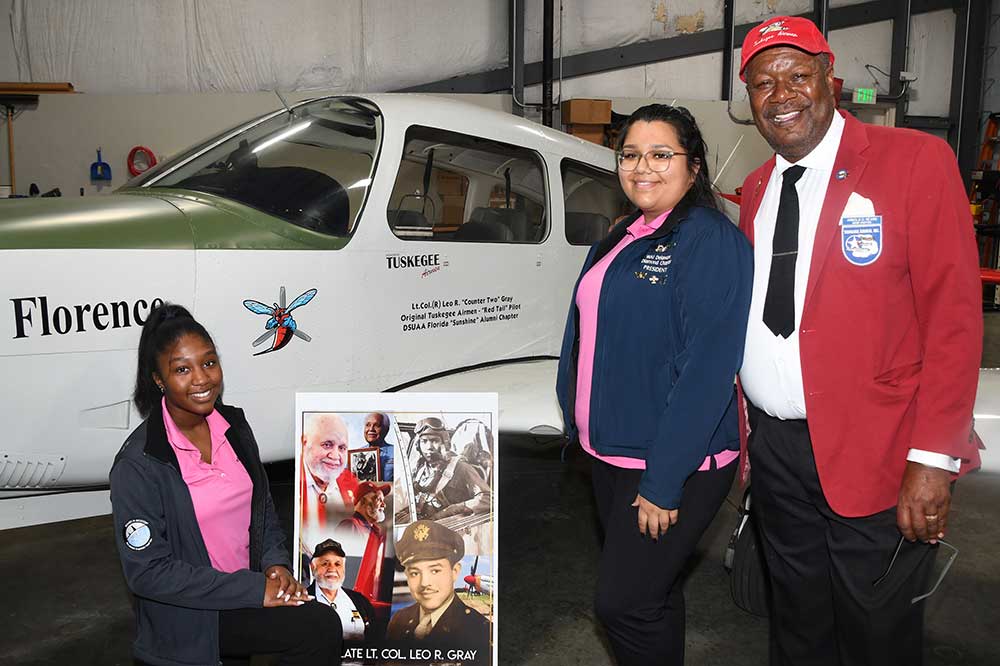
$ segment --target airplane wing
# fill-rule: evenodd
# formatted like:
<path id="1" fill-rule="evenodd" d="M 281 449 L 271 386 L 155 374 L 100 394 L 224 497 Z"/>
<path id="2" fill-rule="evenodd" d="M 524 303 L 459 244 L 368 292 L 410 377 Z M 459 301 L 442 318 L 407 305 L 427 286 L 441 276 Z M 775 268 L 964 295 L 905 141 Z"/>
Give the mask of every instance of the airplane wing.
<path id="1" fill-rule="evenodd" d="M 408 386 L 403 390 L 407 392 L 497 392 L 499 396 L 499 424 L 501 432 L 540 435 L 562 435 L 563 423 L 555 392 L 558 359 L 542 359 L 515 362 L 463 371 Z"/>
<path id="2" fill-rule="evenodd" d="M 975 429 L 987 449 L 980 451 L 982 461 L 982 470 L 988 472 L 1000 472 L 1000 369 L 992 368 L 982 368 L 980 372 L 979 381 L 974 410 Z"/>
<path id="3" fill-rule="evenodd" d="M 716 197 L 720 204 L 723 214 L 731 220 L 734 224 L 739 225 L 739 212 L 740 210 L 739 205 L 729 200 L 722 197 Z"/>

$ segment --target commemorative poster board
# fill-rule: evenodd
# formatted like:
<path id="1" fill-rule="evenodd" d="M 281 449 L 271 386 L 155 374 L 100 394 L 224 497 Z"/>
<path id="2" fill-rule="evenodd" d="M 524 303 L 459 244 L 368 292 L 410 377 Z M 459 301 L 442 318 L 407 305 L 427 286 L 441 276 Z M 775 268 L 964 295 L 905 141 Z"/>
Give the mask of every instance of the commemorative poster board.
<path id="1" fill-rule="evenodd" d="M 345 635 L 343 666 L 494 666 L 497 662 L 497 603 L 495 581 L 497 566 L 497 465 L 498 399 L 496 393 L 296 393 L 295 574 L 315 598 L 340 615 Z"/>

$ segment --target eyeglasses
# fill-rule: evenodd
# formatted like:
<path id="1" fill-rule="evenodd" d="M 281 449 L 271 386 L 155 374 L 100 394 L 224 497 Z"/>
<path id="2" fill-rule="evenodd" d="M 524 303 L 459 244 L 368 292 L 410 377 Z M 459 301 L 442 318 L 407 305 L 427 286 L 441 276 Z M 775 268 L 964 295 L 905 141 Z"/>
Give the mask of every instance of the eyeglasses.
<path id="1" fill-rule="evenodd" d="M 659 149 L 645 152 L 641 154 L 635 151 L 629 150 L 620 151 L 616 153 L 618 168 L 623 171 L 632 171 L 638 168 L 639 162 L 644 158 L 649 169 L 654 172 L 666 172 L 670 166 L 671 158 L 678 155 L 686 156 L 688 153 L 675 152 L 671 150 L 667 150 Z"/>
<path id="2" fill-rule="evenodd" d="M 936 581 L 930 591 L 915 597 L 911 601 L 911 605 L 923 600 L 934 594 L 957 557 L 959 552 L 957 548 L 941 539 L 937 539 L 937 543 L 950 551 L 948 558 Z M 887 578 L 898 555 L 902 547 L 905 538 L 901 537 L 898 543 L 892 558 L 885 572 L 874 581 L 872 586 L 877 586 Z"/>

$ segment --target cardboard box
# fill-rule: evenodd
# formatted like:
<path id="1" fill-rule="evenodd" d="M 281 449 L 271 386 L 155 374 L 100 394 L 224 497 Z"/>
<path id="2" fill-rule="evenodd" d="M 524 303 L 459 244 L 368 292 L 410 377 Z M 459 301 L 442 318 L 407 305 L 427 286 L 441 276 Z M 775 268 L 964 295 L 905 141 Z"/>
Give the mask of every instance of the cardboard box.
<path id="1" fill-rule="evenodd" d="M 443 225 L 458 225 L 464 223 L 464 215 L 466 200 L 466 195 L 443 195 L 441 198 L 441 208 L 440 223 Z"/>
<path id="2" fill-rule="evenodd" d="M 582 99 L 563 100 L 561 108 L 561 120 L 564 125 L 577 124 L 610 124 L 612 106 L 610 100 L 596 99 Z"/>
<path id="3" fill-rule="evenodd" d="M 573 124 L 567 126 L 566 132 L 574 136 L 599 145 L 605 145 L 605 126 L 602 124 Z"/>
<path id="4" fill-rule="evenodd" d="M 444 208 L 458 208 L 464 210 L 466 197 L 463 193 L 459 195 L 443 195 L 440 197 L 441 203 Z"/>
<path id="5" fill-rule="evenodd" d="M 446 171 L 438 171 L 436 179 L 438 193 L 443 196 L 465 195 L 467 184 L 466 177 L 457 173 Z"/>
<path id="6" fill-rule="evenodd" d="M 458 206 L 445 206 L 442 211 L 441 220 L 441 225 L 448 226 L 461 225 L 464 221 L 464 205 Z"/>

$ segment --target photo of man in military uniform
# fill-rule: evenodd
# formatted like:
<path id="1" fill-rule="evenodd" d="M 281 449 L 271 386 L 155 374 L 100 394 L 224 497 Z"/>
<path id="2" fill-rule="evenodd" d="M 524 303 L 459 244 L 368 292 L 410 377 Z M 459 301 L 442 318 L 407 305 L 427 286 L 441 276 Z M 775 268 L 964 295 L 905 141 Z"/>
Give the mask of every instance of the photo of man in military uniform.
<path id="1" fill-rule="evenodd" d="M 456 595 L 456 585 L 461 587 L 462 559 L 466 553 L 462 537 L 451 529 L 430 520 L 419 520 L 406 527 L 396 544 L 397 557 L 404 570 L 410 594 L 415 603 L 398 611 L 391 617 L 386 636 L 388 641 L 408 647 L 441 650 L 442 658 L 467 665 L 491 664 L 491 626 L 486 617 L 468 606 Z"/>
<path id="2" fill-rule="evenodd" d="M 442 420 L 436 417 L 426 417 L 416 423 L 413 435 L 420 456 L 413 473 L 413 488 L 415 495 L 417 518 L 435 520 L 457 515 L 469 515 L 488 512 L 491 507 L 491 488 L 480 467 L 471 464 L 454 450 L 451 434 Z"/>

